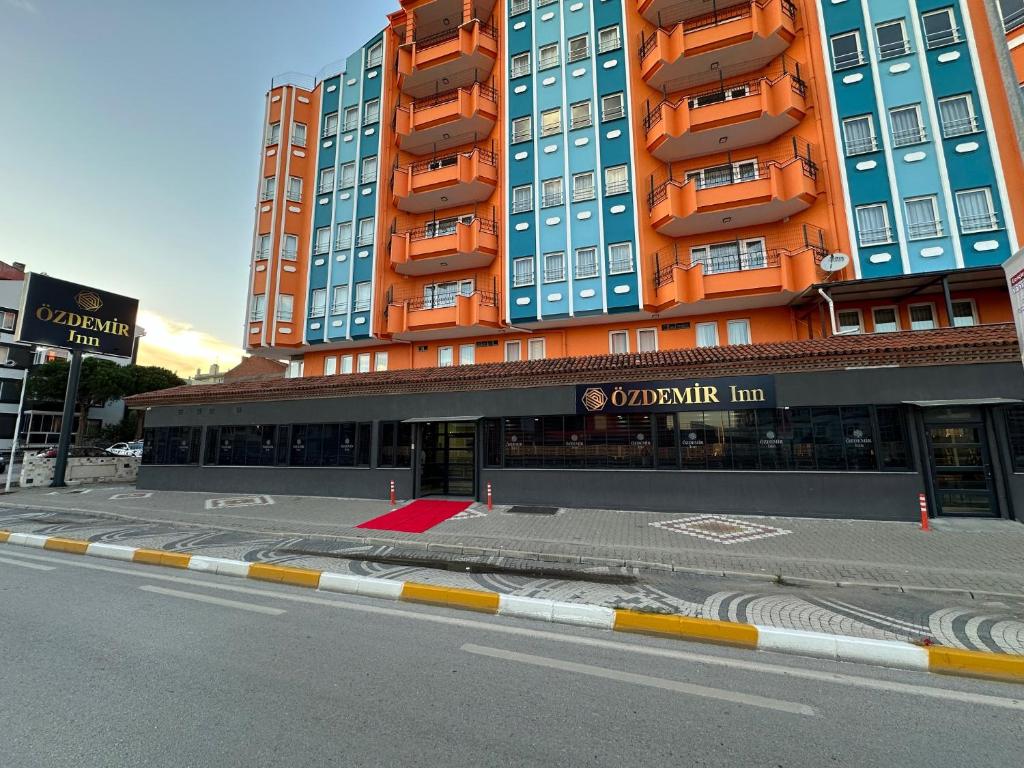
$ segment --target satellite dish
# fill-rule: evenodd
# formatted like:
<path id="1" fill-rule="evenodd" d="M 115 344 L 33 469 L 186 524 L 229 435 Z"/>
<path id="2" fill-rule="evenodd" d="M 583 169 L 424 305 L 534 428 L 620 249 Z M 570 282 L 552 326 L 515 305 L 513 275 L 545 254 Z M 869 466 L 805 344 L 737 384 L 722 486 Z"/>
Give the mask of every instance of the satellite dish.
<path id="1" fill-rule="evenodd" d="M 850 261 L 850 257 L 846 254 L 837 252 L 825 255 L 820 262 L 820 266 L 823 271 L 827 273 L 833 273 L 841 271 L 849 265 Z"/>

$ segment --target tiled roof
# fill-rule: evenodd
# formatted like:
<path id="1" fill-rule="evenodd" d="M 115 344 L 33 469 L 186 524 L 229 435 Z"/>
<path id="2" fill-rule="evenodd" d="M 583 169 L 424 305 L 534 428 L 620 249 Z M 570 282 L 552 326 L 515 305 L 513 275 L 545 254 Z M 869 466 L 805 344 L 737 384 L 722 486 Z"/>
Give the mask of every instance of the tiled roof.
<path id="1" fill-rule="evenodd" d="M 287 365 L 279 361 L 253 356 L 243 358 L 239 364 L 224 373 L 225 381 L 259 378 L 283 378 L 287 369 Z"/>
<path id="2" fill-rule="evenodd" d="M 1016 333 L 1012 323 L 883 334 L 854 335 L 774 343 L 670 350 L 639 354 L 607 355 L 352 374 L 252 382 L 235 382 L 199 387 L 186 386 L 137 395 L 127 399 L 129 407 L 166 406 L 195 403 L 274 401 L 425 392 L 442 392 L 518 388 L 651 379 L 763 374 L 842 369 L 861 366 L 919 366 L 1020 361 Z"/>

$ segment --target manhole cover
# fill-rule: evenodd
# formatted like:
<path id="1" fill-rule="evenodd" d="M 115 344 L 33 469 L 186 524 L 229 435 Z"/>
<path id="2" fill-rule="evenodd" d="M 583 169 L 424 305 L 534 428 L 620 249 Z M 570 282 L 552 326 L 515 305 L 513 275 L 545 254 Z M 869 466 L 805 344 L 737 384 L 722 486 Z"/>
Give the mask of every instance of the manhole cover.
<path id="1" fill-rule="evenodd" d="M 559 509 L 554 507 L 534 506 L 517 506 L 519 505 L 508 508 L 507 512 L 513 514 L 555 515 Z"/>

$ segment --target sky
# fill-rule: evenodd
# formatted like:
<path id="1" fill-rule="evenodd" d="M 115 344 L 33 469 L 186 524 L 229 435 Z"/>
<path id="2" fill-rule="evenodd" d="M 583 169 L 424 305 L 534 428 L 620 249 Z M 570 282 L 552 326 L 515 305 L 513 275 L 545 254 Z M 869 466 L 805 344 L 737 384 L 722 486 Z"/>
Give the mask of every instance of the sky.
<path id="1" fill-rule="evenodd" d="M 140 364 L 164 365 L 184 376 L 218 362 L 223 370 L 240 360 L 265 96 L 272 76 L 286 72 L 317 73 L 323 66 L 347 56 L 386 25 L 386 14 L 398 8 L 395 0 L 0 0 L 0 69 L 5 75 L 0 104 L 0 261 L 25 263 L 29 269 L 140 299 L 139 323 L 148 333 L 140 348 Z"/>

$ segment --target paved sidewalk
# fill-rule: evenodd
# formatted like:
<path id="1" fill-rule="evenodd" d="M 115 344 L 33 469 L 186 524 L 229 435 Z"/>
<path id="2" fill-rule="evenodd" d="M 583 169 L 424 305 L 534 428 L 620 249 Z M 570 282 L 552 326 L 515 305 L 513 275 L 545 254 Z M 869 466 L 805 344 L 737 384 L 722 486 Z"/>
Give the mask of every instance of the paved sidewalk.
<path id="1" fill-rule="evenodd" d="M 324 542 L 358 544 L 365 548 L 387 547 L 392 554 L 435 561 L 540 562 L 586 570 L 596 567 L 699 573 L 798 584 L 886 587 L 902 591 L 941 590 L 966 596 L 997 595 L 1024 596 L 1024 525 L 1010 521 L 936 521 L 928 534 L 914 524 L 685 514 L 684 504 L 677 514 L 575 509 L 561 509 L 555 514 L 515 514 L 502 505 L 488 511 L 482 503 L 420 535 L 358 529 L 354 526 L 389 510 L 387 502 L 313 497 L 252 496 L 174 492 L 142 492 L 130 487 L 101 485 L 71 490 L 25 489 L 4 498 L 0 507 L 79 511 L 118 518 L 217 528 L 273 536 L 313 537 Z"/>

